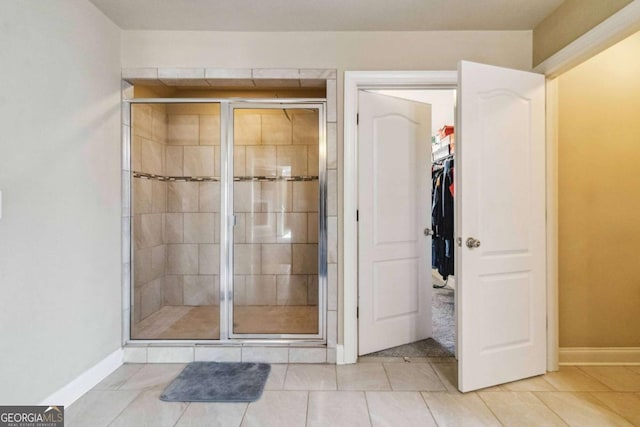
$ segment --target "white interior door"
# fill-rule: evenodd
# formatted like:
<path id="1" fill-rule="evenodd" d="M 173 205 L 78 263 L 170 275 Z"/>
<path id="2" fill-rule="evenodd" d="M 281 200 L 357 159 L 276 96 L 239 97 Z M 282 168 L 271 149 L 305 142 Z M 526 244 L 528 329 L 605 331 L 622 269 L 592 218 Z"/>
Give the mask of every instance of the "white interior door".
<path id="1" fill-rule="evenodd" d="M 545 373 L 546 366 L 545 193 L 545 81 L 543 75 L 462 61 L 459 68 L 459 116 L 457 133 L 456 186 L 457 237 L 462 239 L 456 253 L 456 276 L 458 285 L 459 387 L 461 391 L 469 391 Z"/>
<path id="2" fill-rule="evenodd" d="M 358 164 L 359 193 L 358 198 L 359 220 L 358 236 L 359 252 L 359 355 L 365 354 L 431 337 L 431 285 L 430 269 L 431 238 L 424 235 L 424 230 L 430 227 L 429 203 L 431 186 L 430 164 L 431 107 L 427 104 L 361 91 L 359 91 Z"/>

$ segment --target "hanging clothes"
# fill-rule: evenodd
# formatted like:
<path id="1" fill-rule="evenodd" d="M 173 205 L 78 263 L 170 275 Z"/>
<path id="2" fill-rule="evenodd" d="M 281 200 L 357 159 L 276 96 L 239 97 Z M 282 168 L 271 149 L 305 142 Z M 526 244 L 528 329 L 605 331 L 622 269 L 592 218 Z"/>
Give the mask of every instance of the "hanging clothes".
<path id="1" fill-rule="evenodd" d="M 436 268 L 445 281 L 449 275 L 454 275 L 454 197 L 455 193 L 454 180 L 454 161 L 452 158 L 444 161 L 442 167 L 434 167 L 432 170 L 432 207 L 431 214 L 433 234 L 432 239 L 432 268 Z"/>

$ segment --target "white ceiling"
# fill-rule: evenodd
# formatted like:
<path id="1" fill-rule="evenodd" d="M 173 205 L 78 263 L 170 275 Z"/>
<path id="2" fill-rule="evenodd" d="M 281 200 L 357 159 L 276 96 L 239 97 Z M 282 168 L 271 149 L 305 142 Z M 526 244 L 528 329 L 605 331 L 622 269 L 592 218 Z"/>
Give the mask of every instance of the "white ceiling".
<path id="1" fill-rule="evenodd" d="M 273 31 L 405 31 L 428 30 L 530 30 L 561 4 L 563 0 L 90 0 L 122 29 L 157 30 Z"/>

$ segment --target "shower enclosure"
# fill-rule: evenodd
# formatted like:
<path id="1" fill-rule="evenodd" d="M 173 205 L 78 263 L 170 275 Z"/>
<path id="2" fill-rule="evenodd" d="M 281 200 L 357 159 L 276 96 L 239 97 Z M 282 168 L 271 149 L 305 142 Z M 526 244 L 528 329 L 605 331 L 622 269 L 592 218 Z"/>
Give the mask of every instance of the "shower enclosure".
<path id="1" fill-rule="evenodd" d="M 316 99 L 269 100 L 183 99 L 135 99 L 130 101 L 131 124 L 129 168 L 131 172 L 131 305 L 130 336 L 132 340 L 236 340 L 325 341 L 326 257 L 325 189 L 325 102 Z"/>

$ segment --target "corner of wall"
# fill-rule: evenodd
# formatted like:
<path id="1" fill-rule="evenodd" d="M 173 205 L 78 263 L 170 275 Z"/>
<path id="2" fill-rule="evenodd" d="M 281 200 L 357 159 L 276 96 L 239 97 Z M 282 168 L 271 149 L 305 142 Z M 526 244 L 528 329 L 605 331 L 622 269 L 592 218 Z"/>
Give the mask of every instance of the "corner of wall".
<path id="1" fill-rule="evenodd" d="M 0 355 L 0 377 L 11 386 L 0 389 L 0 400 L 5 404 L 33 404 L 80 377 L 83 372 L 121 348 L 120 226 L 121 220 L 119 127 L 120 69 L 120 29 L 86 0 L 69 0 L 62 2 L 3 2 L 0 15 L 3 43 L 0 55 L 2 81 L 13 82 L 4 87 L 0 113 L 4 120 L 3 137 L 12 143 L 0 144 L 0 180 L 5 198 L 3 217 L 0 223 L 0 267 L 3 291 L 12 297 L 0 300 L 0 317 L 11 321 L 1 322 L 3 349 Z"/>
<path id="2" fill-rule="evenodd" d="M 538 24 L 533 30 L 532 63 L 535 68 L 556 53 L 634 1 L 632 0 L 611 0 L 607 1 L 595 0 L 567 0 Z"/>

